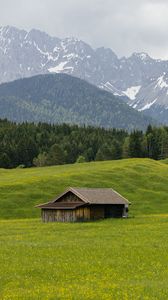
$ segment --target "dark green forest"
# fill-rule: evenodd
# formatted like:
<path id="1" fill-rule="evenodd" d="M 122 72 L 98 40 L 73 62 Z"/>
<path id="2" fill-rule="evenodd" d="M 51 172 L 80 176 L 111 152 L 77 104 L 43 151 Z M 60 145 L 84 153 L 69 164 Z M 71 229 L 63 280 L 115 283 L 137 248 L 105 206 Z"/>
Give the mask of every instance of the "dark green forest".
<path id="1" fill-rule="evenodd" d="M 88 162 L 92 161 L 115 160 L 124 158 L 143 157 L 151 158 L 156 160 L 168 158 L 168 127 L 152 127 L 150 124 L 145 132 L 136 129 L 130 133 L 126 131 L 117 129 L 107 129 L 88 126 L 79 127 L 78 125 L 69 125 L 65 124 L 59 125 L 55 125 L 44 123 L 40 123 L 36 124 L 32 123 L 24 123 L 18 124 L 5 119 L 0 121 L 0 168 L 8 168 L 57 165 L 64 164 Z"/>

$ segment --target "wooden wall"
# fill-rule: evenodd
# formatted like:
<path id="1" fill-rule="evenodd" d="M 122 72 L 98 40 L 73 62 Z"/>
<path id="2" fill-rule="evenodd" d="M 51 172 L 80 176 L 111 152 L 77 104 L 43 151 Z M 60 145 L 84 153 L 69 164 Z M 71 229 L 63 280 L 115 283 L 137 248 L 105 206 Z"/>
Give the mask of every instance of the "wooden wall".
<path id="1" fill-rule="evenodd" d="M 59 210 L 46 209 L 42 209 L 42 218 L 43 222 L 74 222 L 79 221 L 77 222 L 90 220 L 90 208 L 86 207 L 82 207 L 74 210 L 63 209 Z"/>
<path id="2" fill-rule="evenodd" d="M 73 202 L 73 203 L 77 202 L 78 203 L 82 203 L 83 201 L 78 197 L 71 192 L 68 192 L 68 193 L 64 195 L 57 200 L 57 202 L 65 202 L 69 203 Z"/>
<path id="3" fill-rule="evenodd" d="M 80 207 L 76 209 L 54 209 L 56 210 L 50 209 L 42 209 L 42 218 L 43 222 L 76 222 L 102 219 L 105 218 L 112 218 L 121 217 L 125 216 L 126 217 L 129 215 L 125 213 L 124 205 L 89 205 L 91 206 Z"/>

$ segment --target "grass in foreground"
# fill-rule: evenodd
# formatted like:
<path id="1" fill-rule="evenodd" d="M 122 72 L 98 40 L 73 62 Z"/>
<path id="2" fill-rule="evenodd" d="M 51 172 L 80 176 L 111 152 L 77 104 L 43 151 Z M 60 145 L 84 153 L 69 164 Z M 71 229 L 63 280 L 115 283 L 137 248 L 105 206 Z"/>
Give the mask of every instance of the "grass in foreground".
<path id="1" fill-rule="evenodd" d="M 0 299 L 7 300 L 32 300 L 36 299 L 43 300 L 88 300 L 168 300 L 168 241 L 167 237 L 168 227 L 168 165 L 147 159 L 131 159 L 118 161 L 90 163 L 43 168 L 36 168 L 21 170 L 0 170 Z M 30 218 L 40 216 L 40 211 L 34 208 L 35 204 L 47 201 L 69 186 L 110 187 L 115 189 L 132 202 L 131 215 L 136 218 L 106 220 L 97 222 L 66 224 L 56 223 L 42 224 L 39 219 L 13 220 L 19 218 Z M 12 220 L 3 220 L 8 218 Z"/>
<path id="2" fill-rule="evenodd" d="M 168 300 L 168 270 L 167 266 L 168 256 L 168 241 L 167 237 L 168 227 L 168 215 L 159 215 L 157 216 L 150 216 L 138 217 L 134 219 L 114 219 L 90 223 L 83 223 L 65 224 L 57 223 L 43 224 L 38 220 L 33 219 L 25 220 L 0 221 L 0 237 L 1 241 L 0 254 L 0 299 L 7 300 L 31 300 L 36 299 L 45 300 L 49 299 L 84 300 L 108 300 L 132 300 L 149 299 Z"/>
<path id="3" fill-rule="evenodd" d="M 168 164 L 168 157 L 167 159 L 161 160 L 162 163 Z"/>
<path id="4" fill-rule="evenodd" d="M 167 199 L 168 191 L 168 165 L 160 162 L 147 159 L 129 159 L 125 160 L 100 162 L 92 163 L 87 163 L 70 165 L 39 168 L 7 170 L 0 169 L 0 219 L 27 218 L 40 217 L 40 210 L 33 208 L 37 204 L 46 202 L 53 198 L 69 186 L 84 187 L 112 187 L 132 202 L 131 211 L 131 215 L 152 214 L 168 212 L 168 203 Z"/>

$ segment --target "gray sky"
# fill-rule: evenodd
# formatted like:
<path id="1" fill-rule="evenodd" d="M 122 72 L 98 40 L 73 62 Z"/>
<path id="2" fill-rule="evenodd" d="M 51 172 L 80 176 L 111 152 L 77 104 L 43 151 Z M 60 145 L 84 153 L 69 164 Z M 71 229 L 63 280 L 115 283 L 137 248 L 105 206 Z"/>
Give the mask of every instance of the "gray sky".
<path id="1" fill-rule="evenodd" d="M 148 52 L 152 57 L 161 58 L 168 58 L 168 0 L 104 0 L 14 0 L 0 0 L 0 26 L 10 25 L 29 30 L 35 28 L 45 31 L 52 35 L 59 37 L 75 36 L 89 43 L 93 47 L 98 47 L 103 46 L 112 48 L 119 56 L 128 56 L 133 52 Z"/>

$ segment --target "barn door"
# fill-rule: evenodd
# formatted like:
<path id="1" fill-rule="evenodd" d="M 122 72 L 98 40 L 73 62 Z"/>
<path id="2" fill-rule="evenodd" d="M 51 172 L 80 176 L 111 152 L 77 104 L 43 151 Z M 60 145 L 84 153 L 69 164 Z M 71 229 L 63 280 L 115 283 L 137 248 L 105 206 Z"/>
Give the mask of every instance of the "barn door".
<path id="1" fill-rule="evenodd" d="M 125 205 L 108 205 L 106 206 L 105 207 L 105 218 L 119 218 L 123 216 L 124 206 Z"/>

